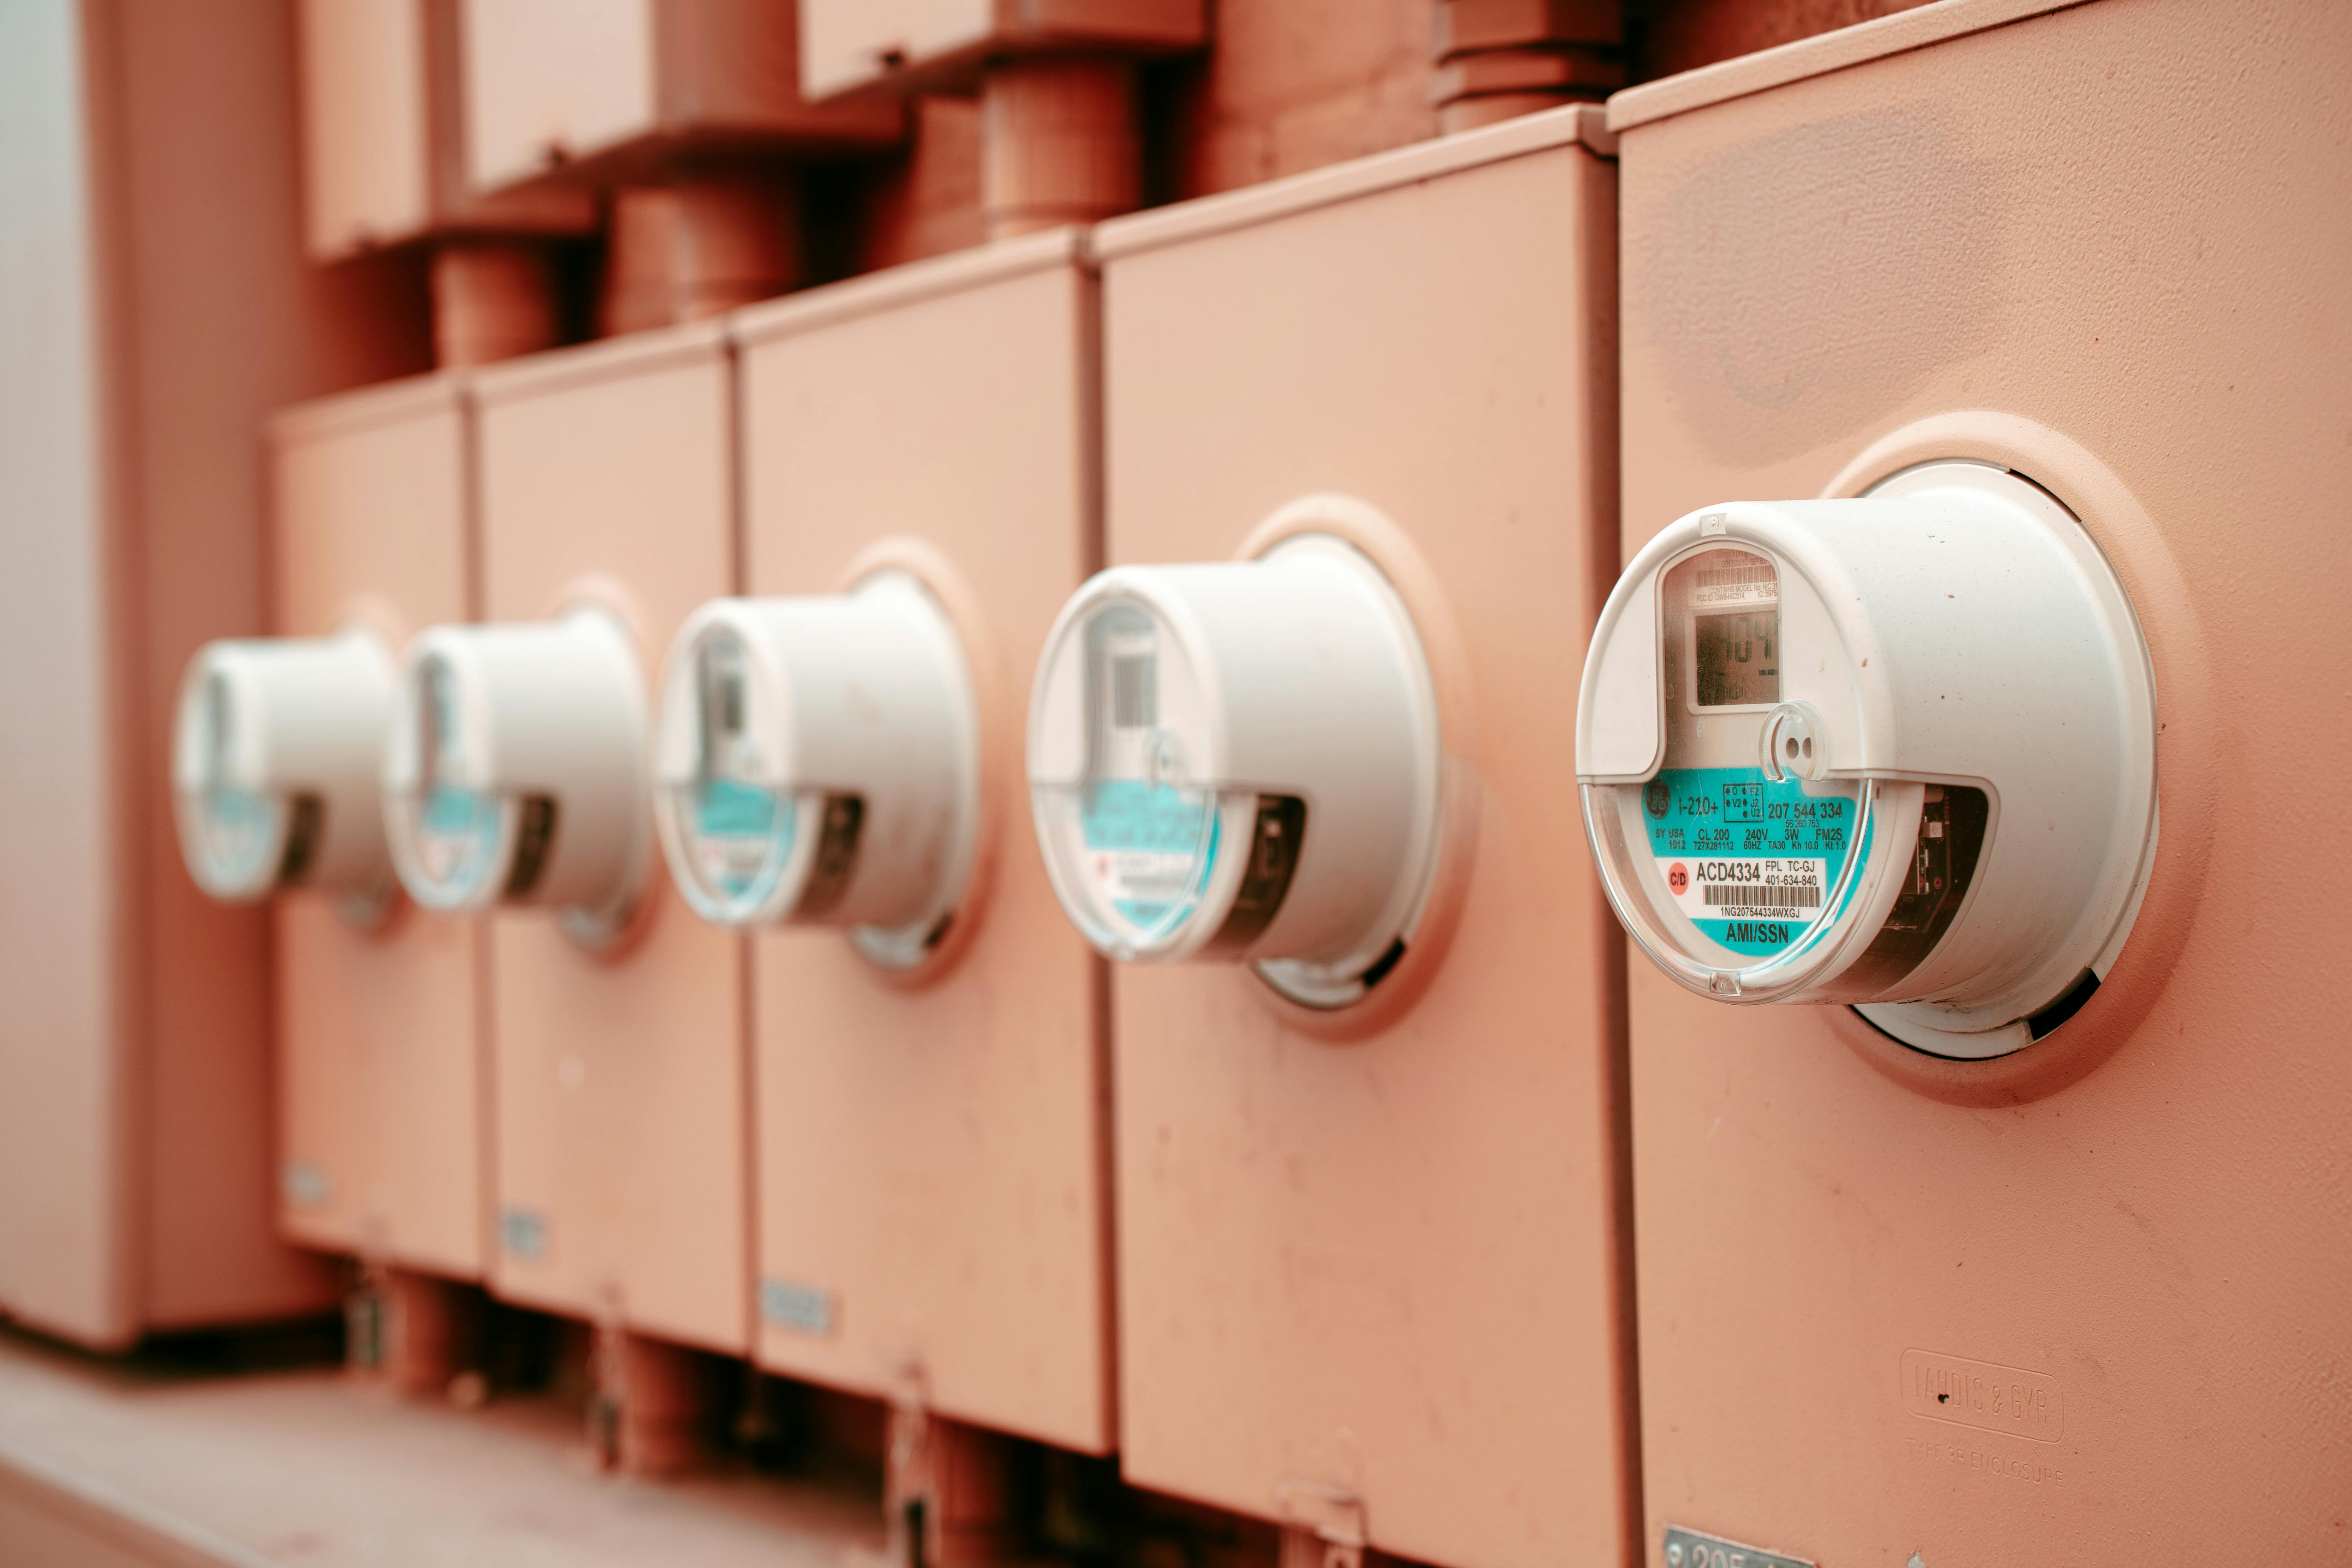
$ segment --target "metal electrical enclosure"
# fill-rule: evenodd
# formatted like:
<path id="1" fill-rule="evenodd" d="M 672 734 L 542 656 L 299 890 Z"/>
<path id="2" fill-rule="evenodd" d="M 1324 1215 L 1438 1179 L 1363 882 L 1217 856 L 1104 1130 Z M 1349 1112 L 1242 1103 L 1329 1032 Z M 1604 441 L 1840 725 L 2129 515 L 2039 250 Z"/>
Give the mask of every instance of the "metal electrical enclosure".
<path id="1" fill-rule="evenodd" d="M 355 929 L 325 896 L 297 892 L 276 900 L 280 1226 L 308 1244 L 464 1279 L 480 1278 L 486 1260 L 478 927 L 396 906 L 379 929 Z M 467 618 L 469 577 L 464 383 L 456 377 L 434 377 L 303 405 L 272 421 L 269 446 L 273 480 L 275 627 L 285 636 L 326 636 L 356 613 L 378 621 L 394 638 L 425 625 Z"/>
<path id="2" fill-rule="evenodd" d="M 1111 977 L 1118 1127 L 1122 1467 L 1134 1482 L 1455 1568 L 1622 1560 L 1631 1535 L 1620 1171 L 1619 935 L 1603 905 L 1572 802 L 1572 691 L 1592 616 L 1613 577 L 1613 174 L 1594 110 L 1572 109 L 1103 226 L 1108 565 L 1246 559 L 1297 533 L 1331 534 L 1370 558 L 1409 611 L 1437 688 L 1444 828 L 1427 915 L 1360 1001 L 1326 1012 L 1290 1002 L 1242 963 L 1120 964 Z"/>
<path id="3" fill-rule="evenodd" d="M 655 867 L 645 881 L 634 926 L 602 951 L 575 942 L 549 910 L 501 909 L 491 920 L 497 1226 L 496 1289 L 515 1300 L 688 1343 L 740 1352 L 747 1345 L 744 1024 L 740 942 L 696 919 Z M 541 621 L 582 600 L 607 607 L 630 626 L 647 684 L 670 636 L 697 605 L 733 586 L 730 366 L 719 328 L 682 328 L 544 356 L 481 376 L 479 418 L 486 621 Z"/>
<path id="4" fill-rule="evenodd" d="M 2332 815 L 2347 753 L 2336 648 L 2351 561 L 2338 499 L 2352 481 L 2352 317 L 2320 280 L 2352 253 L 2351 11 L 2320 0 L 2214 6 L 2177 0 L 2106 0 L 2066 8 L 1959 0 L 1619 95 L 1624 238 L 1624 542 L 1628 556 L 1676 517 L 1723 503 L 1856 496 L 1917 465 L 1958 459 L 2013 470 L 2071 512 L 2128 593 L 2154 669 L 2158 833 L 2137 921 L 2102 982 L 2011 1054 L 1973 1062 L 1913 1049 L 1843 1006 L 1726 1007 L 1632 963 L 1632 1049 L 1645 1475 L 1651 1532 L 1684 1525 L 1819 1562 L 2065 1562 L 2145 1542 L 2161 1556 L 2247 1562 L 2340 1551 L 2352 1423 L 2339 1365 L 2352 1275 L 2342 1173 L 2352 1070 L 2338 1005 L 2345 854 Z"/>
<path id="5" fill-rule="evenodd" d="M 1063 230 L 844 284 L 742 314 L 737 328 L 743 363 L 748 588 L 754 595 L 837 593 L 873 571 L 898 569 L 926 584 L 960 634 L 980 713 L 981 865 L 933 955 L 911 970 L 886 969 L 837 930 L 785 928 L 754 936 L 761 1363 L 800 1377 L 917 1401 L 954 1418 L 1098 1454 L 1112 1447 L 1106 1074 L 1097 964 L 1060 916 L 1029 839 L 1021 752 L 1026 679 L 1058 605 L 1091 565 L 1097 539 L 1091 483 L 1096 286 L 1075 232 Z"/>

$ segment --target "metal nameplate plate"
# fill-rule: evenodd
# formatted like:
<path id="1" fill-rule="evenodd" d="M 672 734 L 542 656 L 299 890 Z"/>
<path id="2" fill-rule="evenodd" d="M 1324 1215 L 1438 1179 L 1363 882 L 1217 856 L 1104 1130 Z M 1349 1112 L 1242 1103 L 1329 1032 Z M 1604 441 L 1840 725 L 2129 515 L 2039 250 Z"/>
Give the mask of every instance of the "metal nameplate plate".
<path id="1" fill-rule="evenodd" d="M 1818 1568 L 1811 1561 L 1792 1557 L 1670 1524 L 1664 1529 L 1662 1561 L 1666 1568 Z"/>

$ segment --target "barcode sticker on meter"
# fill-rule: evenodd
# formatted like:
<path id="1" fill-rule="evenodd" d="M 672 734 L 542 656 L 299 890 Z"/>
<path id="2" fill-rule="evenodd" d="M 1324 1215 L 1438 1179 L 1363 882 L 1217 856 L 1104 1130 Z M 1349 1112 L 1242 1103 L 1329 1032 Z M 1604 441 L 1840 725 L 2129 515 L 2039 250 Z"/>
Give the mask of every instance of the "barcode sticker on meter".
<path id="1" fill-rule="evenodd" d="M 1828 861 L 1816 858 L 1705 858 L 1690 857 L 1657 858 L 1660 873 L 1681 911 L 1694 920 L 1768 919 L 1810 921 L 1822 908 L 1826 888 Z"/>
<path id="2" fill-rule="evenodd" d="M 1771 565 L 1754 557 L 1720 552 L 1708 558 L 1731 563 L 1698 569 L 1691 592 L 1693 605 L 1700 607 L 1778 605 L 1778 576 Z"/>

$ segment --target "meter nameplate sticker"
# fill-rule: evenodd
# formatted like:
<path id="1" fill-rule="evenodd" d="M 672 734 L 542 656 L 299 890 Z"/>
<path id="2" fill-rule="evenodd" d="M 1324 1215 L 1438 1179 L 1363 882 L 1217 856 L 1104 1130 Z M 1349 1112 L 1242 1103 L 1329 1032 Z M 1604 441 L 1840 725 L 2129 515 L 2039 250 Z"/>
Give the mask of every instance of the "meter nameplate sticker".
<path id="1" fill-rule="evenodd" d="M 486 792 L 443 784 L 432 787 L 419 814 L 415 837 L 417 858 L 427 878 L 442 887 L 468 889 L 484 875 L 496 842 L 500 819 L 497 797 Z"/>
<path id="2" fill-rule="evenodd" d="M 1813 1561 L 1790 1556 L 1670 1524 L 1664 1529 L 1661 1560 L 1665 1568 L 1817 1568 Z"/>
<path id="3" fill-rule="evenodd" d="M 205 842 L 224 881 L 241 883 L 248 882 L 261 870 L 261 864 L 269 852 L 273 824 L 271 803 L 268 797 L 250 790 L 215 784 L 204 790 L 203 822 Z"/>
<path id="4" fill-rule="evenodd" d="M 1139 931 L 1150 932 L 1171 926 L 1192 911 L 1215 863 L 1221 834 L 1213 795 L 1133 780 L 1101 780 L 1086 787 L 1081 815 L 1086 872 L 1105 901 Z"/>
<path id="5" fill-rule="evenodd" d="M 711 778 L 695 786 L 693 853 L 706 882 L 731 898 L 740 898 L 780 873 L 790 855 L 796 835 L 797 813 L 779 801 L 773 792 L 725 778 Z"/>
<path id="6" fill-rule="evenodd" d="M 1838 885 L 1850 851 L 1856 802 L 1841 795 L 1808 795 L 1799 779 L 1770 780 L 1759 768 L 1664 769 L 1643 787 L 1643 812 L 1657 871 L 1678 910 L 1709 939 L 1737 953 L 1768 956 L 1783 952 L 1816 923 L 1833 915 L 1826 902 Z"/>

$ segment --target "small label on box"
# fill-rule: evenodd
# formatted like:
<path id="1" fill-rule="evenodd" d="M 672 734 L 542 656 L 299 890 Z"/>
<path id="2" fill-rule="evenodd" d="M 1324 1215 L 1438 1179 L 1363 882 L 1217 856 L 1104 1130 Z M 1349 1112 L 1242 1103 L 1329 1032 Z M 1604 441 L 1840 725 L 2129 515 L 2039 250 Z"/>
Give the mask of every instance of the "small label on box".
<path id="1" fill-rule="evenodd" d="M 1792 1557 L 1669 1524 L 1664 1531 L 1661 1560 L 1666 1568 L 1816 1568 L 1812 1561 Z"/>
<path id="2" fill-rule="evenodd" d="M 517 1205 L 507 1205 L 500 1210 L 499 1226 L 502 1247 L 509 1256 L 519 1260 L 534 1262 L 543 1260 L 547 1250 L 548 1223 L 545 1215 L 540 1211 Z"/>
<path id="3" fill-rule="evenodd" d="M 771 1325 L 817 1337 L 829 1337 L 835 1329 L 835 1300 L 833 1292 L 811 1286 L 768 1278 L 761 1283 L 761 1315 Z"/>
<path id="4" fill-rule="evenodd" d="M 294 1207 L 304 1209 L 322 1209 L 331 1205 L 333 1196 L 332 1180 L 322 1167 L 311 1162 L 296 1160 L 287 1162 L 281 1171 L 281 1189 L 286 1201 Z"/>

